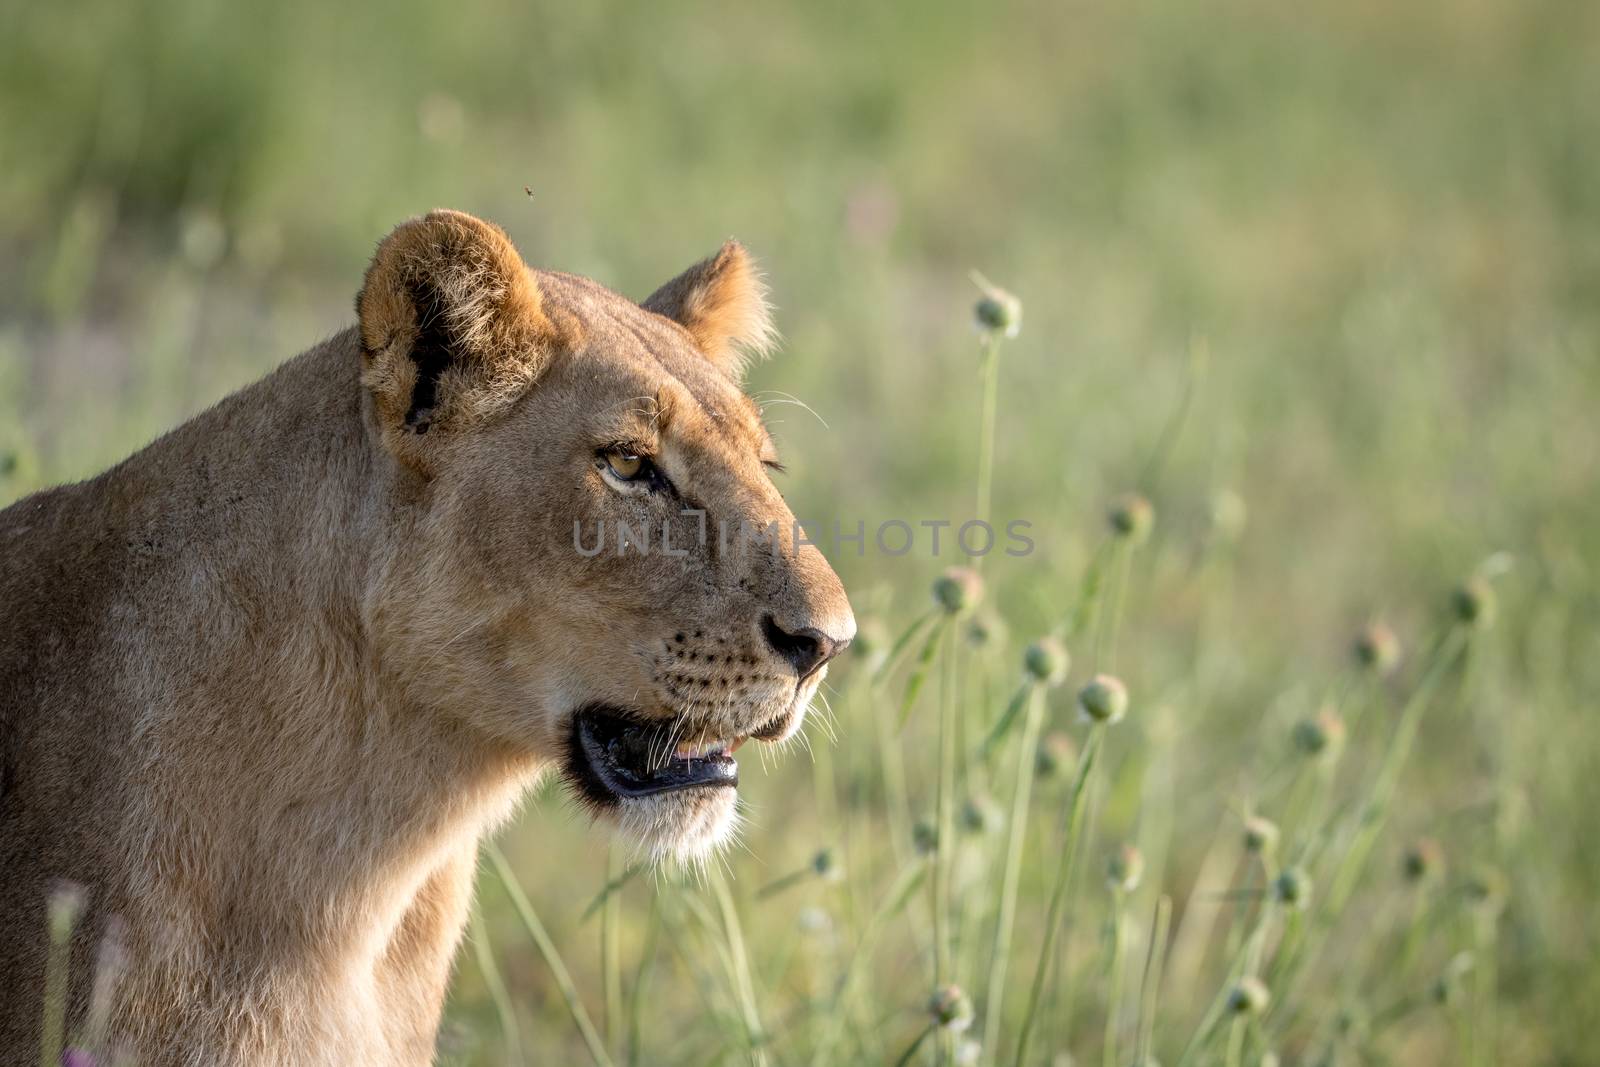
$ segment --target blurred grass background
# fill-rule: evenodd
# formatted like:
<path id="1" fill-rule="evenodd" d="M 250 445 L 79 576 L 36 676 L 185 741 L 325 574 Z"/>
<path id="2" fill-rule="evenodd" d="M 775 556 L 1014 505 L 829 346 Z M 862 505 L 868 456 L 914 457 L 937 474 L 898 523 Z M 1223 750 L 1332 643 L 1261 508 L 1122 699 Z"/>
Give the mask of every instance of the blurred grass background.
<path id="1" fill-rule="evenodd" d="M 810 519 L 965 517 L 971 510 L 978 378 L 968 270 L 976 267 L 1023 298 L 1024 329 L 1003 355 L 994 510 L 1034 523 L 1038 554 L 987 568 L 1009 632 L 1025 641 L 1068 611 L 1109 495 L 1134 483 L 1194 370 L 1195 406 L 1153 496 L 1161 521 L 1130 592 L 1123 672 L 1148 713 L 1116 757 L 1129 775 L 1172 750 L 1169 884 L 1186 892 L 1257 751 L 1277 745 L 1284 703 L 1306 702 L 1341 667 L 1354 628 L 1381 612 L 1416 646 L 1441 592 L 1493 549 L 1514 555 L 1500 628 L 1473 699 L 1427 724 L 1385 857 L 1419 831 L 1502 866 L 1512 887 L 1502 929 L 1500 1062 L 1582 1062 L 1600 1005 L 1600 853 L 1589 845 L 1600 800 L 1600 597 L 1600 7 L 1583 0 L 1433 0 L 1421 3 L 917 3 L 499 4 L 214 4 L 191 0 L 2 2 L 0 20 L 0 499 L 92 473 L 353 319 L 351 303 L 371 248 L 398 220 L 438 205 L 473 211 L 505 225 L 530 262 L 587 274 L 638 298 L 732 233 L 757 252 L 769 272 L 786 348 L 751 383 L 802 397 L 827 425 L 790 406 L 771 409 L 797 514 Z M 595 934 L 579 916 L 604 879 L 606 849 L 554 794 L 541 794 L 505 845 L 586 992 L 598 996 Z M 747 778 L 753 826 L 732 865 L 745 894 L 826 846 L 804 756 Z M 862 617 L 909 619 L 945 558 L 836 558 Z M 490 890 L 488 919 L 532 1046 L 572 1040 L 546 976 Z M 707 1062 L 694 991 L 657 980 L 644 1026 L 667 1062 Z M 492 1062 L 498 1039 L 479 975 L 465 957 L 451 1011 L 453 1056 Z M 775 998 L 793 983 L 794 906 L 753 904 L 745 922 Z M 1220 593 L 1197 564 L 1219 503 L 1249 514 Z M 910 947 L 879 962 L 879 995 L 926 984 Z M 1114 791 L 1100 818 L 1111 836 L 1137 826 L 1139 803 Z M 848 766 L 867 729 L 840 715 L 838 755 Z M 840 788 L 870 841 L 875 794 Z M 648 889 L 626 890 L 629 917 L 649 911 Z M 824 908 L 838 903 L 822 885 L 794 891 Z M 1171 994 L 1180 1015 L 1209 991 Z M 1443 1048 L 1423 1030 L 1412 1057 Z M 1023 891 L 1035 911 L 1043 873 Z"/>

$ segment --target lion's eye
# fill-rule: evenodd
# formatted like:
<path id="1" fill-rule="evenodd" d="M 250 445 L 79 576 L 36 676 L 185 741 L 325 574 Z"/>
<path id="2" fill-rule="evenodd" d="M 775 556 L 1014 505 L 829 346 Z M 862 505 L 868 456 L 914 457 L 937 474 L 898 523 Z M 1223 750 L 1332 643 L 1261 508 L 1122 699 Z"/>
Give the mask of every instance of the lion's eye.
<path id="1" fill-rule="evenodd" d="M 647 473 L 647 461 L 641 456 L 620 451 L 607 452 L 604 458 L 611 473 L 620 479 L 626 481 L 635 480 Z"/>
<path id="2" fill-rule="evenodd" d="M 662 482 L 657 469 L 649 458 L 628 447 L 612 446 L 597 453 L 596 464 L 608 482 L 617 488 L 627 487 L 652 490 L 659 487 Z"/>

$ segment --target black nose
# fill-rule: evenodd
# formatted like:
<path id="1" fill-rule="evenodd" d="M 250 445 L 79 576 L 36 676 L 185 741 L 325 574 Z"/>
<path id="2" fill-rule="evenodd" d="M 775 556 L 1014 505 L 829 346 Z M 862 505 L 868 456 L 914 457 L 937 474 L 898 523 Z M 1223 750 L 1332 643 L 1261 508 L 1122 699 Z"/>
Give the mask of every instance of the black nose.
<path id="1" fill-rule="evenodd" d="M 808 677 L 848 645 L 850 641 L 836 641 L 815 628 L 805 628 L 791 633 L 780 627 L 772 616 L 768 615 L 763 620 L 763 631 L 771 648 L 792 665 L 802 681 Z"/>

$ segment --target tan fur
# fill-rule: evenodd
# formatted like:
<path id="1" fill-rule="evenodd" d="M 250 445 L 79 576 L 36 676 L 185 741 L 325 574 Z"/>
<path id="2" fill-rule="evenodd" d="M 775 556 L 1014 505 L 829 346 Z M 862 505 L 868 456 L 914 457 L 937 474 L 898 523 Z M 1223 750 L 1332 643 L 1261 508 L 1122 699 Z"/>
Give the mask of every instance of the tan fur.
<path id="1" fill-rule="evenodd" d="M 715 255 L 699 263 L 657 290 L 642 305 L 680 323 L 709 358 L 734 378 L 742 376 L 747 358 L 769 355 L 777 340 L 766 298 L 766 287 L 751 257 L 739 243 L 729 239 Z"/>
<path id="2" fill-rule="evenodd" d="M 758 281 L 744 251 L 724 252 L 663 289 L 672 322 L 580 277 L 527 269 L 501 231 L 463 214 L 439 212 L 403 225 L 379 248 L 358 302 L 359 322 L 92 480 L 27 497 L 0 516 L 0 866 L 0 1064 L 36 1059 L 49 892 L 61 880 L 83 886 L 90 906 L 75 945 L 72 1021 L 85 1017 L 92 952 L 113 923 L 121 932 L 126 967 L 111 1006 L 112 1040 L 150 1065 L 427 1064 L 470 896 L 478 841 L 561 754 L 575 707 L 596 700 L 671 718 L 685 736 L 796 730 L 821 672 L 803 681 L 763 637 L 763 619 L 848 640 L 855 628 L 841 586 L 817 551 L 785 534 L 779 553 L 698 543 L 680 502 L 617 492 L 599 473 L 596 451 L 617 440 L 648 447 L 680 493 L 716 523 L 793 523 L 761 460 L 771 441 L 727 370 L 726 346 L 766 336 Z M 701 855 L 729 833 L 735 801 L 726 788 L 625 803 L 610 813 L 654 855 Z M 576 552 L 573 526 L 621 520 L 670 528 L 683 556 Z M 417 407 L 420 356 L 430 343 L 446 354 L 430 406 Z"/>

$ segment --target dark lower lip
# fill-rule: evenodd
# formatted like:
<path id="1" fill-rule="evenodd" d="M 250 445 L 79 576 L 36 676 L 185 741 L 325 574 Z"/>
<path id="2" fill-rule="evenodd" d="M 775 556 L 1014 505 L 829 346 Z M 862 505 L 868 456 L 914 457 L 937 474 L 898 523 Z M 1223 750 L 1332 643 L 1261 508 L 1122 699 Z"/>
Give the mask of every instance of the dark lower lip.
<path id="1" fill-rule="evenodd" d="M 671 722 L 652 722 L 633 717 L 622 709 L 587 705 L 574 714 L 567 762 L 569 774 L 587 797 L 598 803 L 612 803 L 622 798 L 639 798 L 693 789 L 733 787 L 738 783 L 737 762 L 729 755 L 718 755 L 703 759 L 681 759 L 672 755 L 673 728 Z"/>

